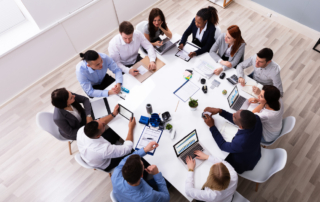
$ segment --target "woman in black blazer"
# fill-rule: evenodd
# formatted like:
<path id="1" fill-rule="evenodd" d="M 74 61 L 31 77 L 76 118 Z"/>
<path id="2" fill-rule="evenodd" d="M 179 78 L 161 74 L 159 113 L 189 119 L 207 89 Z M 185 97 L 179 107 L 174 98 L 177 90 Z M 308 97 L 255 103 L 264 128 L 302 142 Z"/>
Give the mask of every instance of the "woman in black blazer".
<path id="1" fill-rule="evenodd" d="M 183 48 L 186 43 L 188 37 L 192 32 L 192 43 L 193 43 L 200 47 L 200 49 L 194 52 L 191 52 L 189 55 L 191 58 L 197 55 L 200 55 L 206 52 L 209 52 L 210 49 L 216 40 L 214 38 L 216 29 L 215 25 L 217 25 L 219 20 L 217 13 L 217 11 L 214 7 L 208 6 L 208 8 L 204 8 L 198 11 L 195 18 L 193 20 L 187 30 L 185 31 L 179 44 L 179 49 L 183 49 Z"/>
<path id="2" fill-rule="evenodd" d="M 91 105 L 89 99 L 83 96 L 76 94 L 72 93 L 64 88 L 60 88 L 53 91 L 51 95 L 51 101 L 53 106 L 55 107 L 53 117 L 55 124 L 59 127 L 59 131 L 61 135 L 67 139 L 72 140 L 76 140 L 77 136 L 78 129 L 87 123 L 92 121 L 91 112 Z M 81 102 L 84 106 L 84 110 L 80 104 Z"/>

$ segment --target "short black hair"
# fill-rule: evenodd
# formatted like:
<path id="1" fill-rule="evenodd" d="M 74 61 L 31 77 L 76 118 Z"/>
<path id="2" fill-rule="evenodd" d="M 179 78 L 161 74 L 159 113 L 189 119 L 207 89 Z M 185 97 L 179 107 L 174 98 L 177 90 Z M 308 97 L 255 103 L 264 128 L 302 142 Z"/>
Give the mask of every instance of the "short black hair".
<path id="1" fill-rule="evenodd" d="M 84 128 L 84 132 L 89 138 L 93 138 L 97 136 L 99 133 L 99 125 L 97 121 L 92 121 L 88 123 L 87 123 Z"/>
<path id="2" fill-rule="evenodd" d="M 131 23 L 127 21 L 123 21 L 119 26 L 119 32 L 122 33 L 126 33 L 124 34 L 129 35 L 133 33 L 134 32 L 134 28 L 132 24 Z"/>
<path id="3" fill-rule="evenodd" d="M 272 60 L 273 56 L 273 51 L 269 48 L 264 48 L 258 52 L 257 55 L 259 58 L 264 58 L 266 61 L 267 62 L 271 60 Z"/>
<path id="4" fill-rule="evenodd" d="M 256 121 L 256 116 L 251 111 L 247 110 L 242 110 L 240 113 L 240 123 L 243 129 L 250 129 L 255 127 Z"/>
<path id="5" fill-rule="evenodd" d="M 141 177 L 143 173 L 143 166 L 141 162 L 141 157 L 138 155 L 134 154 L 129 157 L 122 168 L 122 173 L 123 177 L 128 183 L 133 184 L 137 183 Z"/>
<path id="6" fill-rule="evenodd" d="M 95 51 L 93 50 L 89 50 L 84 53 L 81 53 L 79 54 L 83 61 L 84 59 L 86 62 L 93 61 L 97 60 L 99 58 L 99 54 Z"/>
<path id="7" fill-rule="evenodd" d="M 60 109 L 63 109 L 67 107 L 67 103 L 69 96 L 69 92 L 64 88 L 61 88 L 54 90 L 51 95 L 51 101 L 52 105 Z"/>

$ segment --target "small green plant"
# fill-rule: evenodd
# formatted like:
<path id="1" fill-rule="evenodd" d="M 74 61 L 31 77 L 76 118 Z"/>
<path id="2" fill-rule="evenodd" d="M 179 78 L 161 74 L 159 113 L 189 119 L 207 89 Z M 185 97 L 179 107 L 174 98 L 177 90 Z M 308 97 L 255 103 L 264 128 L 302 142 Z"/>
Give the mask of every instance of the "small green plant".
<path id="1" fill-rule="evenodd" d="M 190 107 L 194 108 L 198 106 L 198 100 L 197 100 L 190 98 L 189 105 Z"/>
<path id="2" fill-rule="evenodd" d="M 171 124 L 167 124 L 166 127 L 167 130 L 171 130 L 172 129 L 172 125 Z"/>

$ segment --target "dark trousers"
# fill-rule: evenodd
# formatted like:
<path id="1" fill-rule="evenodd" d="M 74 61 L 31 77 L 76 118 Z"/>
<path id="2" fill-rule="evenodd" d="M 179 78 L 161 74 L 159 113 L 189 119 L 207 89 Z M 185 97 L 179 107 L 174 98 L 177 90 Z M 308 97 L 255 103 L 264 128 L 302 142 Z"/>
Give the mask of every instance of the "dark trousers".
<path id="1" fill-rule="evenodd" d="M 115 80 L 114 78 L 107 74 L 106 74 L 104 78 L 100 84 L 98 85 L 93 85 L 93 87 L 92 85 L 93 89 L 99 90 L 103 90 L 113 83 Z M 91 98 L 94 98 L 92 97 L 88 96 Z"/>
<path id="2" fill-rule="evenodd" d="M 134 64 L 128 65 L 124 65 L 129 68 L 130 68 L 136 63 L 143 59 L 140 55 L 139 53 L 137 56 L 136 62 Z"/>

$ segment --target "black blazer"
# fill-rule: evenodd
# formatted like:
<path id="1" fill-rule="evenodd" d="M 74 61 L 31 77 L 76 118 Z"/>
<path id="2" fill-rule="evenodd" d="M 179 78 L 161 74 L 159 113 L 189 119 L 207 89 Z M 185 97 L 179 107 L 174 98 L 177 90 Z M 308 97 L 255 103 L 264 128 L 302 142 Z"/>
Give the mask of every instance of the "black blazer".
<path id="1" fill-rule="evenodd" d="M 200 46 L 201 49 L 194 51 L 198 54 L 196 55 L 200 55 L 206 52 L 209 52 L 211 48 L 215 42 L 215 40 L 214 38 L 216 29 L 214 25 L 212 23 L 208 22 L 206 31 L 203 34 L 202 41 L 198 44 L 196 44 Z M 192 40 L 193 42 L 196 38 L 196 34 L 198 29 L 195 24 L 195 20 L 194 18 L 190 25 L 184 33 L 180 42 L 179 45 L 182 44 L 186 45 L 185 44 L 189 35 L 192 33 Z"/>
<path id="2" fill-rule="evenodd" d="M 53 119 L 55 123 L 59 128 L 59 131 L 61 135 L 67 139 L 72 140 L 76 140 L 77 134 L 78 129 L 84 125 L 85 125 L 86 121 L 86 116 L 91 114 L 91 105 L 89 99 L 83 96 L 76 94 L 72 94 L 75 95 L 75 102 L 79 103 L 83 103 L 85 109 L 80 111 L 82 111 L 81 116 L 81 120 L 82 118 L 81 124 L 79 121 L 76 117 L 67 111 L 63 109 L 60 109 L 55 107 L 54 110 Z M 79 106 L 83 109 L 81 105 L 79 104 Z"/>

